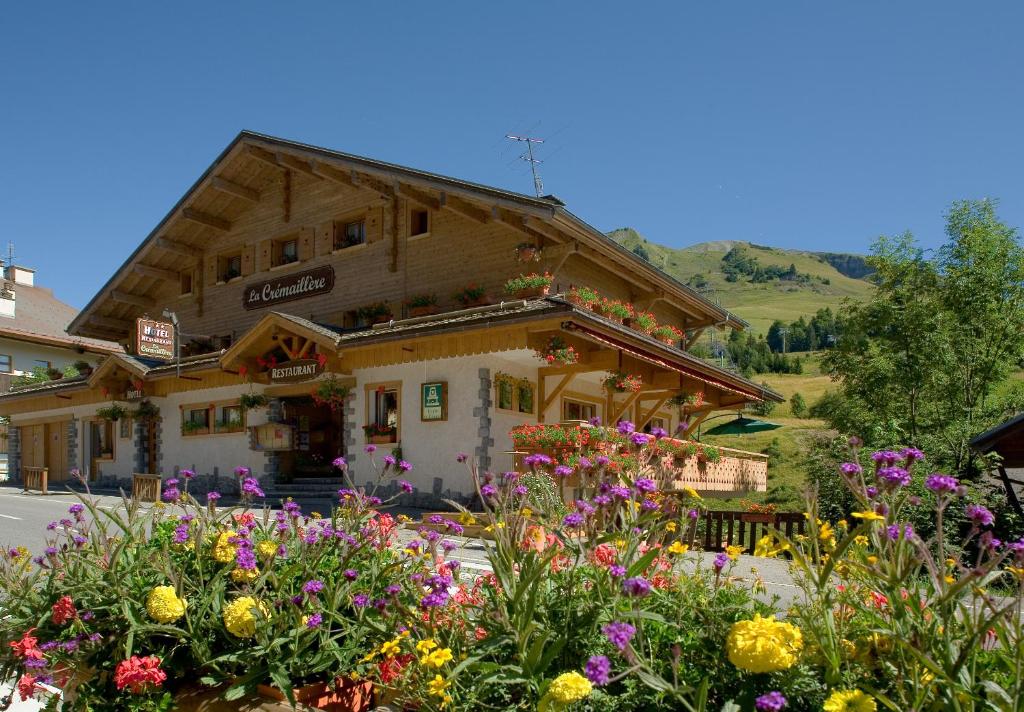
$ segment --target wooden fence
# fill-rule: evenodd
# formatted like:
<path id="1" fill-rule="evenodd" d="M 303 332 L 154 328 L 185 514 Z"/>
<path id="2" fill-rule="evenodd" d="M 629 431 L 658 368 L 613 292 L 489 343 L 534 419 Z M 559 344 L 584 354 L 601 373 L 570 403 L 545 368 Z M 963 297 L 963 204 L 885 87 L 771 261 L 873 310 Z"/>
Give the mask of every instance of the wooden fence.
<path id="1" fill-rule="evenodd" d="M 161 495 L 161 476 L 157 474 L 143 473 L 132 473 L 132 499 L 144 502 L 159 502 Z"/>
<path id="2" fill-rule="evenodd" d="M 806 516 L 801 512 L 782 512 L 771 514 L 760 514 L 736 511 L 706 511 L 692 526 L 687 538 L 692 542 L 700 543 L 704 551 L 723 551 L 727 545 L 743 545 L 746 553 L 753 553 L 757 541 L 773 530 L 777 530 L 789 537 L 805 534 Z"/>
<path id="3" fill-rule="evenodd" d="M 42 467 L 22 467 L 23 487 L 23 491 L 37 490 L 44 494 L 48 493 L 48 468 Z"/>

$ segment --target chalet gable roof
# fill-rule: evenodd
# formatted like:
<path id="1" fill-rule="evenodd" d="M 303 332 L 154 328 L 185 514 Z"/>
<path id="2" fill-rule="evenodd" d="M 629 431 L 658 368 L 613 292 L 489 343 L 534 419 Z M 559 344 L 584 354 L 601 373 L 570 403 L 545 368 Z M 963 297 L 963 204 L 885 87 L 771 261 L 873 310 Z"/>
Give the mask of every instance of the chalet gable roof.
<path id="1" fill-rule="evenodd" d="M 743 328 L 748 324 L 629 251 L 566 209 L 563 203 L 553 196 L 535 197 L 399 165 L 244 130 L 219 155 L 70 324 L 69 333 L 111 339 L 123 338 L 132 328 L 131 320 L 113 310 L 112 305 L 128 305 L 136 311 L 158 306 L 145 287 L 145 278 L 176 280 L 178 271 L 167 266 L 171 260 L 194 259 L 198 248 L 225 231 L 260 198 L 260 175 L 285 169 L 391 198 L 401 196 L 436 210 L 448 210 L 482 223 L 497 220 L 533 237 L 560 244 L 554 249 L 616 264 L 622 275 L 649 290 L 655 298 L 669 299 L 696 313 L 709 316 L 719 324 Z"/>

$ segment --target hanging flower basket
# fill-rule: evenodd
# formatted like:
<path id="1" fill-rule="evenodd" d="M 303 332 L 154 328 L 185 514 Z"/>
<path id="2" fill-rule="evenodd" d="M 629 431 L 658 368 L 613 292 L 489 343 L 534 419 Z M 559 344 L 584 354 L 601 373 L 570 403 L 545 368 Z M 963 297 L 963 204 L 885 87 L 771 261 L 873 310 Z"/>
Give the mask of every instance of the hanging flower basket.
<path id="1" fill-rule="evenodd" d="M 332 375 L 319 384 L 310 394 L 315 404 L 319 406 L 328 405 L 333 412 L 342 409 L 352 390 L 347 386 L 340 384 L 335 377 Z"/>
<path id="2" fill-rule="evenodd" d="M 621 372 L 609 372 L 602 381 L 603 386 L 609 391 L 621 393 L 629 392 L 634 393 L 639 391 L 642 387 L 642 378 L 638 375 Z"/>
<path id="3" fill-rule="evenodd" d="M 254 410 L 268 406 L 269 400 L 263 393 L 248 393 L 246 394 L 242 394 L 239 399 L 239 405 L 243 411 Z"/>
<path id="4" fill-rule="evenodd" d="M 524 243 L 519 244 L 516 248 L 516 257 L 518 262 L 533 262 L 541 260 L 541 249 L 532 243 Z"/>
<path id="5" fill-rule="evenodd" d="M 507 293 L 519 299 L 535 298 L 545 296 L 549 293 L 553 278 L 550 273 L 545 272 L 544 274 L 531 273 L 508 280 L 504 286 Z"/>
<path id="6" fill-rule="evenodd" d="M 535 355 L 550 364 L 558 363 L 564 365 L 571 365 L 576 364 L 579 360 L 579 354 L 573 346 L 569 345 L 560 336 L 552 336 L 543 349 L 539 349 L 535 351 Z"/>

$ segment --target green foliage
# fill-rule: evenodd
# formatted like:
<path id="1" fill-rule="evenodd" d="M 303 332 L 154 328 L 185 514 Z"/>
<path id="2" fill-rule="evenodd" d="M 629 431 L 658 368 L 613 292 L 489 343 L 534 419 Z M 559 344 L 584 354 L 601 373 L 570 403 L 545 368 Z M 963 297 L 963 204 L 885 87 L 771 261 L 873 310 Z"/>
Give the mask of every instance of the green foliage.
<path id="1" fill-rule="evenodd" d="M 1001 387 L 1024 357 L 1024 253 L 1015 231 L 999 221 L 991 201 L 967 201 L 954 204 L 947 218 L 947 241 L 934 257 L 927 257 L 909 234 L 878 240 L 869 259 L 878 287 L 871 299 L 862 304 L 849 304 L 842 315 L 846 334 L 824 360 L 824 367 L 841 386 L 823 407 L 832 426 L 875 443 L 881 433 L 891 433 L 935 455 L 938 465 L 965 474 L 977 474 L 979 464 L 967 445 L 973 436 L 1010 415 L 1024 400 L 1019 391 L 1002 396 Z"/>
<path id="2" fill-rule="evenodd" d="M 794 417 L 803 418 L 807 415 L 807 407 L 803 397 L 798 391 L 790 397 L 790 410 Z"/>
<path id="3" fill-rule="evenodd" d="M 843 331 L 843 324 L 835 313 L 828 306 L 820 309 L 808 319 L 804 315 L 787 324 L 780 320 L 774 321 L 769 329 L 766 337 L 769 348 L 776 353 L 801 352 L 832 348 L 841 336 Z"/>
<path id="4" fill-rule="evenodd" d="M 779 353 L 773 353 L 764 336 L 756 336 L 751 333 L 744 333 L 737 331 L 731 331 L 726 347 L 731 360 L 743 373 L 800 373 L 802 369 L 800 361 L 796 358 Z"/>

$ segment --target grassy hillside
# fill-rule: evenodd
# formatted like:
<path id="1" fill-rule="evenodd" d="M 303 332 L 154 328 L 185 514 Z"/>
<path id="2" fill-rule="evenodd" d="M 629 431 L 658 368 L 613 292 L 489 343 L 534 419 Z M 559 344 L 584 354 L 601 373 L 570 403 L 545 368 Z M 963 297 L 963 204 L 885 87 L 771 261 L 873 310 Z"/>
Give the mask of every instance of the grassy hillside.
<path id="1" fill-rule="evenodd" d="M 750 322 L 754 332 L 765 333 L 773 320 L 792 321 L 803 315 L 808 316 L 826 306 L 836 309 L 844 298 L 862 299 L 871 291 L 872 285 L 863 279 L 848 276 L 839 270 L 856 275 L 864 274 L 866 268 L 860 256 L 790 250 L 753 245 L 742 241 L 722 241 L 702 243 L 679 249 L 667 247 L 647 240 L 632 228 L 622 228 L 608 234 L 626 248 L 645 256 L 654 265 Z M 802 278 L 798 281 L 776 280 L 760 283 L 741 278 L 736 281 L 728 281 L 723 258 L 735 247 L 762 267 L 789 268 L 791 264 Z"/>

